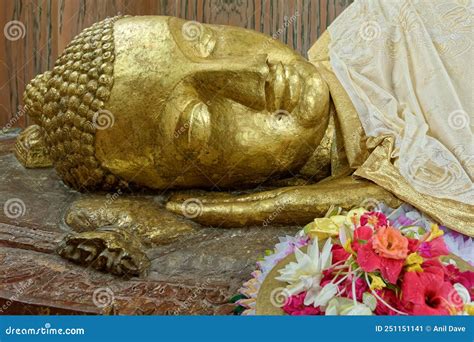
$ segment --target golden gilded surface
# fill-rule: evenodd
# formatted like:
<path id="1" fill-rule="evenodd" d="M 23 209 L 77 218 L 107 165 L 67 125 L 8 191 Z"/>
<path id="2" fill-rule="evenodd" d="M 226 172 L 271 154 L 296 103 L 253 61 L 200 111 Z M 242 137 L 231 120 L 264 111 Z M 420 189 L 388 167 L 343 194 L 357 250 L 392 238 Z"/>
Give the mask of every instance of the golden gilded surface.
<path id="1" fill-rule="evenodd" d="M 332 204 L 347 210 L 357 205 L 363 205 L 367 199 L 374 202 L 383 201 L 394 208 L 403 203 L 395 197 L 391 193 L 372 183 L 364 180 L 357 180 L 351 177 L 342 177 L 314 184 L 286 187 L 266 191 L 240 195 L 233 195 L 223 196 L 219 193 L 212 193 L 198 198 L 201 202 L 200 213 L 193 220 L 204 225 L 226 227 L 260 225 L 271 217 L 271 224 L 302 225 L 312 221 L 316 217 L 323 217 Z M 166 205 L 167 209 L 178 214 L 182 212 L 183 199 L 179 193 L 171 197 Z M 276 211 L 278 215 L 272 216 Z"/>
<path id="2" fill-rule="evenodd" d="M 329 92 L 315 68 L 295 52 L 277 41 L 259 33 L 238 28 L 213 25 L 204 25 L 168 17 L 130 17 L 116 22 L 114 28 L 116 55 L 114 70 L 114 86 L 105 108 L 114 115 L 114 126 L 96 133 L 96 156 L 107 169 L 124 180 L 131 180 L 140 185 L 155 189 L 201 187 L 242 187 L 261 183 L 271 176 L 275 177 L 290 172 L 297 173 L 322 139 L 328 120 Z M 193 28 L 201 35 L 196 38 L 187 36 Z"/>
<path id="3" fill-rule="evenodd" d="M 27 85 L 24 95 L 25 108 L 27 112 L 44 130 L 44 141 L 51 159 L 56 170 L 66 184 L 78 190 L 94 189 L 98 188 L 109 189 L 119 186 L 118 178 L 102 168 L 95 155 L 95 136 L 101 113 L 104 109 L 104 103 L 108 100 L 113 83 L 114 50 L 113 33 L 113 23 L 121 17 L 115 17 L 99 22 L 84 30 L 67 46 L 62 55 L 58 58 L 52 71 L 48 71 L 38 76 Z"/>
<path id="4" fill-rule="evenodd" d="M 204 195 L 174 194 L 167 203 L 166 209 L 179 215 L 185 213 L 187 200 L 192 199 L 197 206 L 197 215 L 187 216 L 202 224 L 228 227 L 275 224 L 304 224 L 325 213 L 332 204 L 347 209 L 368 201 L 383 201 L 392 206 L 399 206 L 401 198 L 433 215 L 439 222 L 472 235 L 467 226 L 473 215 L 444 211 L 434 215 L 442 200 L 430 207 L 417 204 L 425 198 L 411 194 L 401 195 L 397 183 L 370 176 L 368 167 L 355 174 L 379 184 L 350 176 L 370 156 L 366 138 L 354 107 L 332 71 L 328 58 L 329 36 L 325 33 L 309 53 L 312 64 L 278 41 L 260 33 L 235 27 L 202 24 L 171 17 L 114 17 L 93 25 L 75 38 L 57 61 L 53 70 L 38 76 L 27 86 L 24 96 L 27 113 L 40 125 L 44 150 L 66 184 L 78 190 L 113 190 L 135 187 L 164 190 L 186 188 L 247 190 L 264 185 L 267 191 L 230 194 L 219 192 Z M 166 243 L 191 229 L 172 221 L 165 229 L 157 222 L 166 219 L 148 204 L 139 210 L 131 199 L 104 208 L 103 201 L 89 200 L 72 209 L 65 220 L 77 231 L 65 239 L 58 252 L 66 258 L 117 274 L 141 274 L 148 264 L 142 248 L 150 238 L 153 243 Z M 91 227 L 81 217 L 82 213 L 93 213 L 103 208 L 105 216 Z M 109 220 L 123 212 L 128 226 L 121 226 L 120 220 Z M 19 159 L 25 164 L 24 154 L 17 148 Z M 131 229 L 137 222 L 142 222 L 142 229 Z"/>
<path id="5" fill-rule="evenodd" d="M 52 162 L 44 141 L 44 135 L 40 126 L 36 125 L 31 125 L 21 132 L 16 141 L 15 148 L 15 154 L 20 163 L 27 168 L 43 168 L 52 166 Z"/>
<path id="6" fill-rule="evenodd" d="M 91 196 L 85 196 L 72 204 L 65 214 L 65 223 L 73 230 L 64 239 L 58 249 L 58 253 L 65 258 L 77 263 L 87 265 L 99 270 L 103 270 L 119 276 L 137 276 L 146 273 L 150 262 L 144 251 L 146 247 L 170 243 L 184 234 L 192 234 L 195 230 L 195 226 L 192 222 L 181 219 L 161 208 L 154 201 L 142 198 L 122 197 L 123 193 L 119 191 L 112 195 L 104 196 L 97 195 Z"/>

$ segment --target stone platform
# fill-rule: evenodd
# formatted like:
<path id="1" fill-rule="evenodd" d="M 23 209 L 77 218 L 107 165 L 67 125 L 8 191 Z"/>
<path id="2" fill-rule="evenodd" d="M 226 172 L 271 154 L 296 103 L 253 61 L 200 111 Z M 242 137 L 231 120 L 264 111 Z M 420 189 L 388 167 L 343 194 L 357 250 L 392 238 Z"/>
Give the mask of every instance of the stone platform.
<path id="1" fill-rule="evenodd" d="M 277 236 L 295 233 L 298 227 L 255 227 L 232 229 L 198 227 L 195 233 L 185 236 L 170 244 L 149 249 L 147 254 L 153 263 L 147 277 L 125 280 L 68 262 L 55 254 L 56 245 L 70 229 L 64 222 L 63 217 L 66 210 L 75 200 L 84 195 L 67 188 L 56 175 L 53 169 L 23 169 L 12 153 L 14 139 L 0 140 L 0 264 L 0 314 L 128 314 L 132 315 L 151 314 L 231 314 L 234 306 L 228 302 L 243 282 L 248 279 L 257 259 L 277 242 Z M 24 211 L 17 217 L 7 216 L 3 209 L 4 203 L 12 199 L 20 199 L 24 206 Z"/>

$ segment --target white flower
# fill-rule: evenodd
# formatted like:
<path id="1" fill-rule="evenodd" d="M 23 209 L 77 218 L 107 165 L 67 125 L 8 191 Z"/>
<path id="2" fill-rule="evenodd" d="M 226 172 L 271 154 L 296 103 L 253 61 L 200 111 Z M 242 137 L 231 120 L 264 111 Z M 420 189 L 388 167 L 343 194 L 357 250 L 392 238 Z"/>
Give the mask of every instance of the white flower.
<path id="1" fill-rule="evenodd" d="M 326 309 L 325 315 L 372 315 L 371 309 L 366 305 L 362 303 L 356 302 L 348 298 L 341 297 L 337 297 L 330 300 Z"/>
<path id="2" fill-rule="evenodd" d="M 370 308 L 371 311 L 373 311 L 376 309 L 377 303 L 377 299 L 371 294 L 367 292 L 366 292 L 364 293 L 363 294 L 363 304 Z"/>
<path id="3" fill-rule="evenodd" d="M 463 305 L 462 311 L 457 314 L 462 315 L 469 315 L 468 308 L 474 306 L 474 302 L 471 301 L 469 292 L 463 285 L 459 283 L 455 283 L 453 286 Z M 458 301 L 458 299 L 455 300 Z"/>
<path id="4" fill-rule="evenodd" d="M 334 296 L 337 291 L 337 286 L 334 290 L 334 286 L 325 286 L 322 290 L 320 284 L 323 274 L 321 273 L 332 265 L 332 254 L 331 252 L 332 246 L 331 240 L 327 239 L 321 254 L 319 250 L 318 240 L 316 236 L 308 247 L 307 254 L 298 249 L 295 249 L 296 262 L 292 262 L 285 266 L 280 272 L 280 276 L 275 279 L 291 284 L 287 287 L 289 296 L 301 293 L 304 291 L 308 291 L 304 301 L 305 305 L 315 304 L 313 306 L 325 305 Z"/>
<path id="5" fill-rule="evenodd" d="M 322 288 L 322 290 L 320 286 L 314 286 L 310 289 L 308 291 L 306 295 L 304 300 L 304 304 L 307 305 L 313 304 L 315 308 L 319 306 L 325 307 L 332 298 L 338 293 L 338 289 L 336 285 L 332 283 L 329 283 Z"/>
<path id="6" fill-rule="evenodd" d="M 466 236 L 449 231 L 443 235 L 444 240 L 450 252 L 458 256 L 469 263 L 474 266 L 474 239 Z"/>
<path id="7" fill-rule="evenodd" d="M 276 244 L 273 253 L 269 255 L 265 256 L 263 260 L 257 263 L 262 273 L 263 278 L 267 276 L 268 274 L 273 268 L 277 263 L 289 255 L 293 253 L 296 248 L 306 245 L 306 238 L 298 236 L 293 237 L 288 235 L 284 237 L 279 237 L 280 242 Z M 264 278 L 260 280 L 263 282 Z"/>
<path id="8" fill-rule="evenodd" d="M 459 283 L 455 283 L 453 286 L 463 303 L 464 304 L 469 304 L 470 302 L 470 294 L 468 290 L 461 284 Z"/>

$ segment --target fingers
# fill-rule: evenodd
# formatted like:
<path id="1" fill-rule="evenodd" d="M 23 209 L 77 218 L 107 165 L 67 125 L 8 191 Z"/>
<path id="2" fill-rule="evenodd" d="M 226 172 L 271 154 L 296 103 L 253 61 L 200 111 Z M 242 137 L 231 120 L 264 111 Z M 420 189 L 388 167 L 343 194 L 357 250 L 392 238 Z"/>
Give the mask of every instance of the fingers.
<path id="1" fill-rule="evenodd" d="M 310 65 L 302 65 L 301 67 L 300 76 L 305 80 L 301 98 L 298 105 L 295 109 L 298 117 L 304 126 L 317 128 L 317 126 L 322 124 L 327 125 L 329 105 L 329 90 L 327 85 L 315 68 Z"/>
<path id="2" fill-rule="evenodd" d="M 57 253 L 64 258 L 85 266 L 90 266 L 98 270 L 120 276 L 138 276 L 146 271 L 150 264 L 146 254 L 137 247 L 133 245 L 133 241 L 122 236 L 116 232 L 108 231 L 91 232 L 66 236 L 58 248 Z M 108 243 L 109 241 L 113 241 L 109 247 Z"/>
<path id="3" fill-rule="evenodd" d="M 87 263 L 91 262 L 97 255 L 98 249 L 96 248 L 98 247 L 93 244 L 85 243 L 80 243 L 77 248 L 82 251 L 83 251 L 84 256 L 85 254 L 84 262 Z"/>
<path id="4" fill-rule="evenodd" d="M 284 65 L 280 62 L 278 63 L 269 65 L 270 72 L 266 84 L 265 88 L 267 106 L 267 110 L 274 112 L 278 110 L 283 110 L 288 112 L 292 112 L 299 102 L 304 82 L 297 69 L 291 65 Z"/>
<path id="5" fill-rule="evenodd" d="M 285 68 L 285 76 L 287 80 L 287 91 L 283 100 L 283 105 L 282 103 L 283 108 L 289 112 L 292 112 L 300 101 L 300 97 L 303 89 L 303 81 L 301 77 L 297 71 L 296 68 L 288 64 Z"/>
<path id="6" fill-rule="evenodd" d="M 285 74 L 285 70 L 281 62 L 276 64 L 271 64 L 269 68 L 269 75 L 265 85 L 266 100 L 267 104 L 267 109 L 272 112 L 273 112 L 280 108 L 285 94 L 286 84 Z"/>

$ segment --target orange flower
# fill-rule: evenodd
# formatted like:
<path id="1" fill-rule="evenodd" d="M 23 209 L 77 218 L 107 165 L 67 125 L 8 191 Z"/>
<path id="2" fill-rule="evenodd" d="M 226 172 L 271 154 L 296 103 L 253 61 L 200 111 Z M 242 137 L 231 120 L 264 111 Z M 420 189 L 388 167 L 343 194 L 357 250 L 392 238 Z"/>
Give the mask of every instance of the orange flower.
<path id="1" fill-rule="evenodd" d="M 399 230 L 392 227 L 382 227 L 378 229 L 373 237 L 373 248 L 380 256 L 393 259 L 405 259 L 408 254 L 408 239 L 401 234 Z"/>

